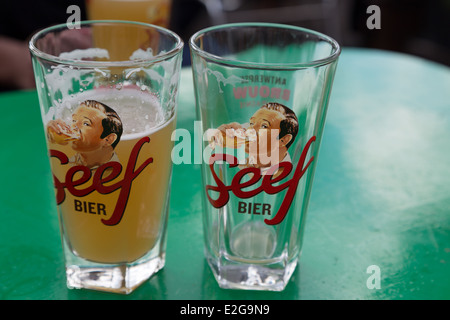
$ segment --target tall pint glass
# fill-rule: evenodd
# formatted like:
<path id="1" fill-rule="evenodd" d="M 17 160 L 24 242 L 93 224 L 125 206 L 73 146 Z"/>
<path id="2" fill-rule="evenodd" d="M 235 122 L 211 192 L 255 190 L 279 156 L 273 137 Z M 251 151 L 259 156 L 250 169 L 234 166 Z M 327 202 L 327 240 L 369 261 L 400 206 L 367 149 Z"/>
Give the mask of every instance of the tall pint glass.
<path id="1" fill-rule="evenodd" d="M 165 265 L 166 229 L 172 168 L 171 155 L 171 134 L 175 127 L 177 99 L 183 42 L 176 34 L 163 28 L 142 23 L 105 21 L 85 21 L 77 28 L 70 29 L 65 25 L 54 26 L 40 31 L 31 38 L 30 45 L 38 94 L 52 172 L 66 264 L 67 285 L 71 288 L 86 288 L 128 294 Z"/>
<path id="2" fill-rule="evenodd" d="M 100 20 L 111 19 L 135 21 L 149 23 L 168 28 L 171 14 L 172 0 L 102 0 L 85 0 L 88 19 L 93 20 Z"/>
<path id="3" fill-rule="evenodd" d="M 202 138 L 203 156 L 202 172 L 204 191 L 203 202 L 204 206 L 203 215 L 206 258 L 220 286 L 226 288 L 282 291 L 295 270 L 301 250 L 305 220 L 330 93 L 340 50 L 338 43 L 329 37 L 320 33 L 288 25 L 253 23 L 219 25 L 202 30 L 192 36 L 190 42 L 198 119 L 204 133 Z"/>

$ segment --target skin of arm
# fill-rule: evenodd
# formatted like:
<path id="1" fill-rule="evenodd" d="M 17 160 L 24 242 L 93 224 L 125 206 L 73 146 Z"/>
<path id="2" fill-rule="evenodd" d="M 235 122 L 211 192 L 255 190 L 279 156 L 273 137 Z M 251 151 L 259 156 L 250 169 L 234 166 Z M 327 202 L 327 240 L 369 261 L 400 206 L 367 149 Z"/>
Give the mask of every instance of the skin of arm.
<path id="1" fill-rule="evenodd" d="M 30 54 L 29 51 L 27 41 L 20 41 L 6 37 L 0 36 L 0 85 L 13 89 L 31 89 L 35 87 L 35 84 Z"/>

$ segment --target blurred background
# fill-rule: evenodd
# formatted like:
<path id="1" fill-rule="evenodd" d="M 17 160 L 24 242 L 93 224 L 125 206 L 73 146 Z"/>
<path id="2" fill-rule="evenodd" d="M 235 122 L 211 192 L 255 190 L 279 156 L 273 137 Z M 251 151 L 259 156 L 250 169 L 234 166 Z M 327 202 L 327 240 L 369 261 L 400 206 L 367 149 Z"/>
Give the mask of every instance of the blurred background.
<path id="1" fill-rule="evenodd" d="M 35 82 L 29 77 L 32 73 L 26 43 L 35 31 L 53 24 L 65 23 L 71 14 L 66 12 L 69 5 L 78 5 L 81 10 L 81 19 L 118 19 L 137 2 L 148 3 L 153 2 L 159 6 L 152 9 L 153 23 L 160 24 L 169 28 L 181 36 L 185 42 L 184 66 L 191 64 L 187 41 L 191 35 L 202 28 L 218 24 L 240 22 L 269 22 L 289 24 L 317 30 L 334 38 L 344 47 L 358 47 L 382 49 L 410 54 L 450 66 L 450 0 L 277 0 L 85 0 L 64 0 L 52 1 L 48 0 L 34 1 L 9 1 L 2 5 L 3 9 L 0 13 L 0 91 L 32 88 Z M 368 29 L 366 23 L 372 13 L 367 13 L 367 8 L 372 5 L 377 5 L 381 12 L 381 29 Z M 139 9 L 138 5 L 133 9 L 136 14 L 151 11 Z M 120 2 L 122 7 L 114 9 L 112 4 Z M 137 14 L 135 20 L 142 19 Z M 167 19 L 161 15 L 168 15 Z M 96 5 L 94 17 L 94 4 Z"/>
<path id="2" fill-rule="evenodd" d="M 175 5 L 172 16 L 172 29 L 185 39 L 197 30 L 210 25 L 235 22 L 254 21 L 284 23 L 310 28 L 324 33 L 334 38 L 343 46 L 376 48 L 408 53 L 426 58 L 450 66 L 450 0 L 200 0 L 174 0 Z M 365 12 L 370 5 L 378 5 L 381 11 L 381 29 L 368 30 L 366 22 L 370 15 Z"/>

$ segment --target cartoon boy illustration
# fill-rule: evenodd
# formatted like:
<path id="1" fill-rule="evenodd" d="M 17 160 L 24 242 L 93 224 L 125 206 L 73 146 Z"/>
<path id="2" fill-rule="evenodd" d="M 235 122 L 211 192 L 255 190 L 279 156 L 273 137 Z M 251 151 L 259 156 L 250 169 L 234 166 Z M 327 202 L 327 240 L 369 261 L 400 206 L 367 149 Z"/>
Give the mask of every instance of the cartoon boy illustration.
<path id="1" fill-rule="evenodd" d="M 71 143 L 71 147 L 77 153 L 68 161 L 74 165 L 83 165 L 93 170 L 106 162 L 115 161 L 120 162 L 114 150 L 120 140 L 123 130 L 121 119 L 113 109 L 102 103 L 92 100 L 88 100 L 81 103 L 77 108 L 72 115 L 72 123 L 70 126 L 60 119 L 50 121 L 47 126 L 47 135 L 50 142 L 65 144 Z M 60 136 L 69 137 L 61 140 Z"/>
<path id="2" fill-rule="evenodd" d="M 243 144 L 226 142 L 235 139 L 244 132 L 248 140 L 245 144 L 245 152 L 250 156 L 246 159 L 246 163 L 240 168 L 249 167 L 253 167 L 261 169 L 261 174 L 264 174 L 274 165 L 281 162 L 292 162 L 288 150 L 294 141 L 299 129 L 298 119 L 293 111 L 284 105 L 277 103 L 269 103 L 264 105 L 254 113 L 250 119 L 248 124 L 242 125 L 236 122 L 221 125 L 217 130 L 222 134 L 222 138 L 215 136 L 216 141 L 225 141 L 220 144 L 237 148 Z"/>

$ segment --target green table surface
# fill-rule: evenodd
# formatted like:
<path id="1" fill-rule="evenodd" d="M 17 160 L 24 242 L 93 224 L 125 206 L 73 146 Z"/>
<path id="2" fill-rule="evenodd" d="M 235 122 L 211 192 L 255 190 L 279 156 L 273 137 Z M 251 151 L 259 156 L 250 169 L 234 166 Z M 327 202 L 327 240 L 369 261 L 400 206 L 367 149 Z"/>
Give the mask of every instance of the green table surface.
<path id="1" fill-rule="evenodd" d="M 339 63 L 331 98 L 307 219 L 302 256 L 293 277 L 283 293 L 229 290 L 219 288 L 203 256 L 203 245 L 200 164 L 183 164 L 174 166 L 165 268 L 128 296 L 84 290 L 71 290 L 66 287 L 62 249 L 50 172 L 36 91 L 20 91 L 0 94 L 2 129 L 4 137 L 0 160 L 0 299 L 187 299 L 192 300 L 237 299 L 450 299 L 450 68 L 411 56 L 384 51 L 344 48 Z M 191 69 L 184 69 L 182 73 L 177 126 L 194 132 L 195 108 Z M 380 282 L 372 281 L 378 274 Z M 377 266 L 375 272 L 369 266 Z M 379 287 L 367 286 L 379 283 Z"/>

